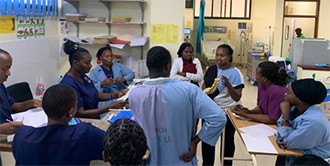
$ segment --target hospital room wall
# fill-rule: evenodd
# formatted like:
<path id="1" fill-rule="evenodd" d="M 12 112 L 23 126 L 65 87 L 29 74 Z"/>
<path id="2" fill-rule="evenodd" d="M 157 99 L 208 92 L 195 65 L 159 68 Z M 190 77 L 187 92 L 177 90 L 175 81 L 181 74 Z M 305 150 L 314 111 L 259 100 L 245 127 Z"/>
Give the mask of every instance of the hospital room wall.
<path id="1" fill-rule="evenodd" d="M 205 19 L 205 26 L 223 26 L 227 27 L 227 32 L 231 29 L 231 36 L 229 37 L 231 44 L 235 45 L 234 56 L 234 62 L 238 62 L 237 54 L 239 53 L 240 49 L 240 41 L 239 32 L 237 28 L 237 22 L 248 22 L 251 27 L 251 32 L 249 33 L 249 37 L 250 41 L 249 45 L 246 45 L 245 50 L 251 49 L 251 46 L 257 42 L 264 42 L 264 36 L 265 28 L 268 28 L 269 26 L 274 27 L 275 25 L 275 13 L 276 15 L 275 9 L 270 6 L 276 6 L 276 0 L 253 0 L 251 6 L 251 20 L 225 19 Z M 208 33 L 204 33 L 204 40 L 216 40 L 219 38 L 223 38 L 227 36 L 226 34 Z M 194 19 L 194 23 L 192 43 L 195 48 L 196 43 L 198 28 L 198 18 Z M 246 63 L 246 50 L 245 55 L 242 59 L 242 63 Z M 268 10 L 265 13 L 265 7 Z"/>

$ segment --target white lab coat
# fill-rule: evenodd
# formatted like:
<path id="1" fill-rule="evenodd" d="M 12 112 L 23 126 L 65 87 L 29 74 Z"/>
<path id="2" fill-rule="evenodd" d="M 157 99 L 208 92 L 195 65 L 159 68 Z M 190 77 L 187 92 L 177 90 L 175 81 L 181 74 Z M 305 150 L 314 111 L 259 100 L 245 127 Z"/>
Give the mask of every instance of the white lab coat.
<path id="1" fill-rule="evenodd" d="M 197 58 L 193 58 L 193 62 L 192 63 L 196 64 L 197 72 L 196 74 L 188 73 L 186 73 L 186 77 L 181 76 L 176 73 L 181 72 L 182 72 L 183 68 L 183 62 L 182 57 L 179 57 L 175 59 L 172 65 L 171 71 L 170 74 L 170 78 L 174 80 L 186 81 L 190 82 L 191 81 L 198 82 L 200 88 L 201 86 L 201 82 L 203 78 L 203 72 L 200 61 Z"/>

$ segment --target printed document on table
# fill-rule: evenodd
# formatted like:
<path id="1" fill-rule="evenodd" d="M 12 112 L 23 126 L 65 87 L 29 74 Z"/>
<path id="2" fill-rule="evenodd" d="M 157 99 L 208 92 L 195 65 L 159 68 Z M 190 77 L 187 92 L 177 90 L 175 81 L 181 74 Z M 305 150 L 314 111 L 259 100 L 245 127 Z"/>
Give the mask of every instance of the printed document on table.
<path id="1" fill-rule="evenodd" d="M 241 135 L 243 139 L 244 143 L 246 147 L 249 152 L 265 153 L 272 154 L 278 154 L 277 150 L 275 148 L 271 142 L 268 137 L 263 137 L 259 139 L 257 139 L 251 135 L 242 133 Z"/>
<path id="2" fill-rule="evenodd" d="M 276 130 L 264 124 L 256 124 L 258 125 L 247 126 L 249 127 L 238 128 L 246 134 L 248 134 L 258 139 L 261 138 L 270 136 L 277 132 Z"/>
<path id="3" fill-rule="evenodd" d="M 37 127 L 42 127 L 47 125 L 48 121 L 47 115 L 45 113 L 43 109 L 38 107 L 38 108 L 31 109 L 27 111 L 19 113 L 13 114 L 11 115 L 13 119 L 14 122 L 17 122 L 22 121 L 24 125 L 28 126 Z"/>

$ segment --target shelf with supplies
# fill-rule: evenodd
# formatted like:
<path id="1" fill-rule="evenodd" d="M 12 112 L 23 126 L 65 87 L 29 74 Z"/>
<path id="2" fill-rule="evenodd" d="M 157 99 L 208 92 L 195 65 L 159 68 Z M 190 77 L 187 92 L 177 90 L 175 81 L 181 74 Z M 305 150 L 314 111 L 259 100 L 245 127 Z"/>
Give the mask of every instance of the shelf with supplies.
<path id="1" fill-rule="evenodd" d="M 78 15 L 77 18 L 73 19 L 67 19 L 68 21 L 66 22 L 72 22 L 77 28 L 77 35 L 75 36 L 79 37 L 80 29 L 81 28 L 79 28 L 81 24 L 103 24 L 107 25 L 108 29 L 107 35 L 108 33 L 109 37 L 111 33 L 111 26 L 114 25 L 140 25 L 141 29 L 141 32 L 139 37 L 143 37 L 144 35 L 144 29 L 146 24 L 147 24 L 144 20 L 144 7 L 147 3 L 146 1 L 142 0 L 65 0 L 63 1 L 67 2 L 73 6 L 76 10 L 76 15 Z M 136 19 L 136 17 L 133 21 L 129 20 L 132 18 L 112 18 L 111 11 L 111 3 L 116 3 L 118 2 L 130 2 L 133 4 L 135 4 L 131 2 L 136 2 L 139 6 L 141 10 L 141 19 Z M 87 15 L 88 14 L 83 14 L 79 13 L 80 7 L 79 3 L 85 3 L 88 2 L 99 2 L 103 4 L 108 10 L 108 15 L 107 19 L 103 17 L 104 18 L 92 17 L 94 18 L 89 18 L 87 17 L 90 21 L 85 21 Z M 145 44 L 149 42 L 149 38 L 144 44 L 132 46 L 130 47 L 140 47 L 141 53 L 141 61 L 143 58 L 143 48 Z M 126 44 L 124 46 L 120 47 L 114 47 L 117 48 L 122 49 Z M 136 34 L 132 36 L 138 36 Z M 73 13 L 71 16 L 74 15 Z M 92 44 L 87 44 L 90 45 Z"/>

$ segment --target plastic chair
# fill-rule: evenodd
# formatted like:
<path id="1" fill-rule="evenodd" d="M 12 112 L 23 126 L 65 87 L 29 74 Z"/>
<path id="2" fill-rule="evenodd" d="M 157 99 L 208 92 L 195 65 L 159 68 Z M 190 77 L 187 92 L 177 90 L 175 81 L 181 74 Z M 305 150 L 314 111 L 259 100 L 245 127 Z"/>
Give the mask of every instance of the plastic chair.
<path id="1" fill-rule="evenodd" d="M 28 83 L 26 82 L 22 82 L 20 83 L 14 84 L 10 86 L 7 87 L 8 94 L 12 97 L 14 98 L 15 102 L 22 102 L 33 99 L 33 96 Z"/>

